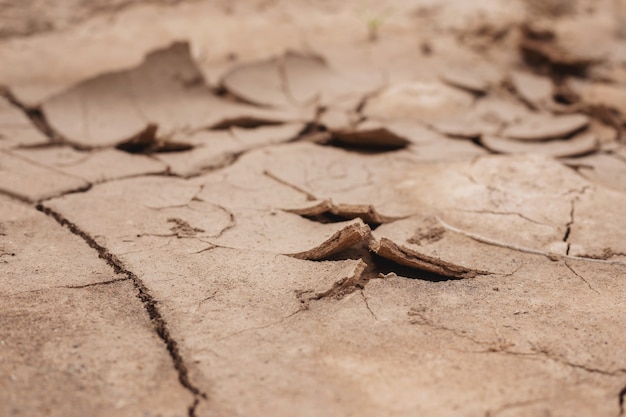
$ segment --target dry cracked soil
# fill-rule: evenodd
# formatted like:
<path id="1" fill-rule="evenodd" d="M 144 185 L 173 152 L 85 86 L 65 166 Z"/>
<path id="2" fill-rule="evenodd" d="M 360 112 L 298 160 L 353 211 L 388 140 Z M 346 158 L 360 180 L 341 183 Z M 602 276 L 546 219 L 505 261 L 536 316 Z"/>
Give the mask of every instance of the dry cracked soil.
<path id="1" fill-rule="evenodd" d="M 247 0 L 239 1 L 97 0 L 0 0 L 0 416 L 187 416 L 191 417 L 262 416 L 624 416 L 626 393 L 626 0 L 426 0 L 368 1 Z"/>

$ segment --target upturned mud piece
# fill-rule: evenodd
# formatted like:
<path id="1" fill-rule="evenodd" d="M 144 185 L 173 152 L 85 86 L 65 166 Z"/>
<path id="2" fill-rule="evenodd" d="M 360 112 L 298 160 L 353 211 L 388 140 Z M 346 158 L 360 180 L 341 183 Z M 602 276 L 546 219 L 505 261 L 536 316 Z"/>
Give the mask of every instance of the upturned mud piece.
<path id="1" fill-rule="evenodd" d="M 527 106 L 507 95 L 501 94 L 493 94 L 479 98 L 469 112 L 473 119 L 481 124 L 484 134 L 495 134 L 499 132 L 507 126 L 516 124 L 532 115 Z"/>
<path id="2" fill-rule="evenodd" d="M 407 266 L 415 269 L 443 276 L 449 278 L 473 278 L 479 275 L 486 275 L 490 272 L 473 270 L 459 265 L 452 264 L 443 259 L 426 255 L 397 244 L 390 240 L 382 237 L 379 241 L 373 240 L 369 248 L 377 255 L 401 265 Z"/>
<path id="3" fill-rule="evenodd" d="M 484 129 L 480 122 L 468 117 L 458 117 L 456 118 L 448 119 L 432 124 L 431 127 L 438 132 L 454 138 L 471 139 L 476 139 L 480 137 Z"/>
<path id="4" fill-rule="evenodd" d="M 595 63 L 599 62 L 598 57 L 589 54 L 585 52 L 577 51 L 573 48 L 569 48 L 552 34 L 552 37 L 542 37 L 533 32 L 532 28 L 525 27 L 524 36 L 520 41 L 519 48 L 521 53 L 526 62 L 533 67 L 546 68 L 558 74 L 565 73 L 579 75 L 583 75 L 588 68 Z"/>
<path id="5" fill-rule="evenodd" d="M 566 74 L 583 75 L 590 73 L 597 67 L 614 60 L 620 54 L 615 52 L 619 44 L 618 37 L 619 29 L 624 23 L 619 17 L 621 5 L 617 2 L 604 4 L 599 8 L 588 13 L 581 11 L 586 7 L 584 2 L 551 1 L 542 4 L 554 3 L 562 7 L 570 7 L 572 12 L 555 19 L 536 19 L 530 20 L 522 26 L 522 39 L 520 43 L 521 50 L 528 63 L 532 65 L 545 65 L 557 76 Z"/>
<path id="6" fill-rule="evenodd" d="M 44 101 L 42 108 L 51 126 L 72 143 L 87 147 L 99 147 L 116 145 L 135 138 L 151 126 L 158 126 L 158 140 L 175 132 L 192 130 L 204 127 L 226 127 L 234 125 L 253 125 L 279 123 L 301 119 L 302 114 L 295 111 L 272 111 L 217 97 L 205 83 L 201 73 L 191 57 L 188 43 L 174 43 L 169 47 L 149 53 L 141 65 L 129 70 L 104 74 L 83 82 Z"/>
<path id="7" fill-rule="evenodd" d="M 585 115 L 579 114 L 556 116 L 541 114 L 536 115 L 532 115 L 515 124 L 509 126 L 502 131 L 502 136 L 522 141 L 543 141 L 558 138 L 564 138 L 587 127 L 590 122 L 590 118 Z"/>
<path id="8" fill-rule="evenodd" d="M 389 128 L 383 123 L 372 121 L 365 121 L 360 123 L 353 128 L 347 128 L 331 130 L 333 135 L 340 144 L 361 148 L 376 149 L 386 150 L 387 149 L 397 149 L 405 147 L 411 143 L 411 141 Z"/>
<path id="9" fill-rule="evenodd" d="M 499 274 L 510 274 L 521 265 L 516 261 L 514 252 L 509 251 L 505 248 L 492 247 L 447 229 L 436 217 L 419 215 L 402 220 L 382 225 L 372 233 L 373 238 L 370 242 L 370 249 L 376 254 L 399 264 L 451 278 L 473 278 L 480 275 Z"/>
<path id="10" fill-rule="evenodd" d="M 558 139 L 540 142 L 534 141 L 524 141 L 494 136 L 485 136 L 481 137 L 480 142 L 488 149 L 493 152 L 506 154 L 525 153 L 532 153 L 555 157 L 571 157 L 589 154 L 595 151 L 599 148 L 598 140 L 595 134 L 591 133 L 581 133 L 569 139 Z"/>

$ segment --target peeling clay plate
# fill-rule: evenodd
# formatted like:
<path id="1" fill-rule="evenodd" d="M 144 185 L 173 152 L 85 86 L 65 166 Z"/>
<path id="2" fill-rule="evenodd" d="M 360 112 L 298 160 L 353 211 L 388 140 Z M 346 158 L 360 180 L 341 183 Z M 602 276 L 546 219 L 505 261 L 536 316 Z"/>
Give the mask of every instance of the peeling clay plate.
<path id="1" fill-rule="evenodd" d="M 588 154 L 598 149 L 598 141 L 596 135 L 592 133 L 582 133 L 570 139 L 560 139 L 538 142 L 524 142 L 516 140 L 494 136 L 483 136 L 480 140 L 485 147 L 493 152 L 502 153 L 533 153 L 546 155 L 556 157 L 570 157 Z"/>
<path id="2" fill-rule="evenodd" d="M 185 43 L 175 43 L 168 47 L 149 54 L 141 65 L 129 70 L 104 74 L 81 83 L 44 101 L 42 108 L 51 126 L 71 142 L 86 147 L 99 147 L 115 145 L 127 141 L 143 132 L 151 125 L 155 126 L 158 136 L 207 127 L 224 128 L 236 125 L 245 126 L 303 120 L 306 116 L 299 110 L 269 110 L 218 97 L 205 84 L 203 77 L 190 55 L 189 45 Z"/>
<path id="3" fill-rule="evenodd" d="M 517 124 L 511 125 L 502 131 L 502 135 L 512 139 L 528 141 L 542 141 L 557 138 L 562 138 L 581 130 L 588 126 L 590 120 L 588 116 L 578 114 L 572 115 L 557 116 L 539 115 L 529 117 Z"/>

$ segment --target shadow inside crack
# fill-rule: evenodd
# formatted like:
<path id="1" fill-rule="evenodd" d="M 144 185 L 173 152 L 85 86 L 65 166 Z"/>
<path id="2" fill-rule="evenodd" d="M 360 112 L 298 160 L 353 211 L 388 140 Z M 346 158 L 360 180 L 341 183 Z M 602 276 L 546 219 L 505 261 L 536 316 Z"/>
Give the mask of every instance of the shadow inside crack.
<path id="1" fill-rule="evenodd" d="M 327 211 L 325 212 L 313 215 L 300 215 L 309 220 L 322 224 L 328 224 L 345 222 L 355 217 L 350 217 L 344 216 Z M 370 219 L 366 219 L 360 218 L 371 228 L 369 229 L 375 230 L 381 224 L 376 222 L 366 221 Z"/>
<path id="2" fill-rule="evenodd" d="M 241 117 L 226 118 L 211 126 L 209 130 L 227 130 L 233 128 L 237 128 L 252 129 L 267 126 L 275 126 L 285 124 L 281 121 L 271 120 L 267 119 L 248 116 L 239 116 Z"/>
<path id="3" fill-rule="evenodd" d="M 411 141 L 390 129 L 386 127 L 383 123 L 361 120 L 360 124 L 335 127 L 326 125 L 322 120 L 314 123 L 310 123 L 306 130 L 301 137 L 302 140 L 316 143 L 319 145 L 340 148 L 346 151 L 368 155 L 400 150 L 407 148 L 411 143 Z M 318 108 L 318 118 L 320 111 Z"/>
<path id="4" fill-rule="evenodd" d="M 115 148 L 122 151 L 133 154 L 151 154 L 156 153 L 179 152 L 191 150 L 195 147 L 188 143 L 170 141 L 160 138 L 157 135 L 158 126 L 155 124 L 148 124 L 146 128 L 129 139 L 118 144 Z"/>
<path id="5" fill-rule="evenodd" d="M 373 231 L 389 220 L 377 212 L 373 206 L 357 205 L 347 207 L 345 206 L 336 206 L 329 202 L 325 211 L 314 214 L 302 214 L 298 213 L 300 216 L 309 220 L 322 224 L 338 223 L 359 218 Z"/>
<path id="6" fill-rule="evenodd" d="M 381 136 L 377 137 L 370 142 L 364 141 L 360 143 L 355 141 L 359 140 L 358 138 L 353 142 L 345 139 L 346 137 L 350 137 L 352 141 L 352 137 L 347 135 L 340 137 L 333 134 L 329 140 L 322 144 L 324 145 L 339 148 L 351 152 L 366 155 L 370 155 L 379 154 L 385 152 L 390 152 L 404 149 L 409 145 L 405 144 L 400 144 L 392 141 L 384 142 L 384 137 Z"/>
<path id="7" fill-rule="evenodd" d="M 465 278 L 446 276 L 427 271 L 417 269 L 401 265 L 374 254 L 373 253 L 372 258 L 374 260 L 376 269 L 379 277 L 388 277 L 390 274 L 394 274 L 400 277 L 412 279 L 417 279 L 432 282 L 457 281 Z"/>

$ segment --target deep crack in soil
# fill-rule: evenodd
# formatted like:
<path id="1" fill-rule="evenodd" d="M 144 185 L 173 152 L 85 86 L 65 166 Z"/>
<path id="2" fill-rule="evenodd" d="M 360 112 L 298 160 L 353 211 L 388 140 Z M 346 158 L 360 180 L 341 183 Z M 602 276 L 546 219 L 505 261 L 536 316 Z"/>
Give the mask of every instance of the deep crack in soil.
<path id="1" fill-rule="evenodd" d="M 190 381 L 186 364 L 179 350 L 177 341 L 172 337 L 167 325 L 157 305 L 158 301 L 156 301 L 140 278 L 135 274 L 124 267 L 120 260 L 105 248 L 101 246 L 90 236 L 60 214 L 51 209 L 46 207 L 41 204 L 37 204 L 36 209 L 52 218 L 58 223 L 68 229 L 74 234 L 80 237 L 92 248 L 98 252 L 99 257 L 105 261 L 113 269 L 115 273 L 124 275 L 131 280 L 137 292 L 137 296 L 141 301 L 159 337 L 165 344 L 177 372 L 179 381 L 183 387 L 192 393 L 194 397 L 194 402 L 189 407 L 188 411 L 189 417 L 195 417 L 195 411 L 199 403 L 200 399 L 207 399 L 207 395 L 198 388 Z"/>

